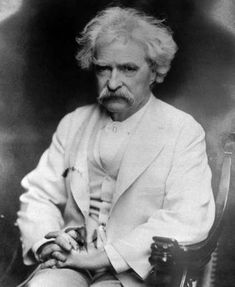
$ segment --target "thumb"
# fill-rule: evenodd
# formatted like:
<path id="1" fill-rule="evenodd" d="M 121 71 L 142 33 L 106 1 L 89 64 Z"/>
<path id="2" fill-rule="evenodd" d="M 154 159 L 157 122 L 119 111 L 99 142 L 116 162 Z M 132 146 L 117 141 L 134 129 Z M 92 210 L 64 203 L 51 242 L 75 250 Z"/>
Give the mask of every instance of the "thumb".
<path id="1" fill-rule="evenodd" d="M 54 232 L 50 232 L 47 234 L 45 236 L 46 239 L 56 238 L 61 232 L 59 231 L 52 231 Z"/>

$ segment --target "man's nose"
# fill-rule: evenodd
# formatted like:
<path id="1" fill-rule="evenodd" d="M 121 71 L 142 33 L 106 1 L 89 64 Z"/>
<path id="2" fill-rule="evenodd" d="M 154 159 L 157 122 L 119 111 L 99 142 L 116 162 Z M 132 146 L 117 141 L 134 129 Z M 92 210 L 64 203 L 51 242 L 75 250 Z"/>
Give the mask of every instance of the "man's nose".
<path id="1" fill-rule="evenodd" d="M 111 73 L 110 78 L 108 80 L 107 85 L 110 91 L 111 90 L 116 90 L 122 86 L 122 82 L 119 74 L 117 70 L 115 69 L 113 69 Z"/>

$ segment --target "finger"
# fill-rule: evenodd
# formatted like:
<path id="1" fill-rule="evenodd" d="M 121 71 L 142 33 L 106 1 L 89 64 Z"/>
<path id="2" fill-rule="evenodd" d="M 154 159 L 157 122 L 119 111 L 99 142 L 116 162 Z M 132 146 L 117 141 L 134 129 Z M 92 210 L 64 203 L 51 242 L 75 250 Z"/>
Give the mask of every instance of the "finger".
<path id="1" fill-rule="evenodd" d="M 75 246 L 74 246 L 76 242 L 76 246 L 77 248 L 73 248 L 76 250 L 79 246 L 79 245 L 82 246 L 83 246 L 85 242 L 85 238 L 80 234 L 76 231 L 74 230 L 72 230 L 68 233 L 72 239 L 75 239 L 72 242 L 73 246 L 75 247 Z"/>
<path id="2" fill-rule="evenodd" d="M 57 260 L 64 262 L 66 261 L 67 257 L 66 255 L 58 251 L 52 253 L 52 257 Z"/>
<path id="3" fill-rule="evenodd" d="M 52 231 L 54 232 L 50 232 L 44 236 L 46 237 L 44 238 L 48 239 L 55 238 L 61 234 L 61 231 Z"/>
<path id="4" fill-rule="evenodd" d="M 74 238 L 76 241 L 79 238 L 86 238 L 86 229 L 83 227 L 77 227 L 79 228 L 75 228 L 71 229 L 73 228 L 67 230 L 66 233 L 70 234 L 70 236 Z"/>
<path id="5" fill-rule="evenodd" d="M 67 229 L 67 231 L 66 231 L 78 244 L 78 245 L 76 249 L 74 245 L 74 248 L 75 250 L 79 248 L 78 247 L 85 246 L 86 244 L 86 229 L 83 225 L 82 227 Z"/>
<path id="6" fill-rule="evenodd" d="M 55 243 L 59 245 L 62 249 L 69 252 L 72 248 L 72 247 L 69 240 L 70 238 L 70 236 L 68 234 L 64 233 L 60 234 L 55 240 Z"/>
<path id="7" fill-rule="evenodd" d="M 57 260 L 55 259 L 50 259 L 41 264 L 41 269 L 50 268 L 55 268 L 57 263 Z"/>
<path id="8" fill-rule="evenodd" d="M 152 251 L 154 249 L 158 249 L 158 245 L 157 247 L 156 243 L 152 243 L 151 246 Z"/>
<path id="9" fill-rule="evenodd" d="M 71 248 L 75 250 L 79 249 L 79 245 L 77 241 L 72 238 L 70 240 L 70 245 L 73 247 Z"/>
<path id="10" fill-rule="evenodd" d="M 65 234 L 68 234 L 69 235 L 68 240 L 70 244 L 72 247 L 72 249 L 77 250 L 79 247 L 79 242 L 77 240 L 78 235 L 76 231 L 74 230 L 70 230 L 70 231 Z"/>
<path id="11" fill-rule="evenodd" d="M 77 239 L 78 235 L 78 234 L 75 230 L 71 230 L 66 233 L 69 234 L 71 238 L 72 237 L 75 241 Z"/>
<path id="12" fill-rule="evenodd" d="M 53 243 L 51 244 L 49 244 L 44 247 L 39 255 L 40 260 L 44 261 L 49 258 L 52 253 L 56 251 L 61 251 L 60 245 L 59 247 L 57 244 Z"/>
<path id="13" fill-rule="evenodd" d="M 72 238 L 71 238 L 69 234 L 65 233 L 63 233 L 57 237 L 55 241 L 55 243 L 59 245 L 62 249 L 69 252 L 72 248 L 76 249 L 78 245 L 76 241 Z"/>
<path id="14" fill-rule="evenodd" d="M 66 262 L 65 260 L 65 262 L 59 261 L 56 262 L 56 267 L 59 268 L 63 268 L 68 266 Z"/>

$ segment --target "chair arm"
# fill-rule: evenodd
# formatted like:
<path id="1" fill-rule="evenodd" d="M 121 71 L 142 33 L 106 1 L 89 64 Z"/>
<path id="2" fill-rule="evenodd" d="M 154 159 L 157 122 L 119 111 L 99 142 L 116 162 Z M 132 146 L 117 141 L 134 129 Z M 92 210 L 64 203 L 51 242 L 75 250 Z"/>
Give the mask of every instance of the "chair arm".
<path id="1" fill-rule="evenodd" d="M 216 247 L 217 241 L 208 237 L 207 239 L 201 242 L 195 244 L 189 245 L 179 245 L 177 241 L 173 239 L 162 237 L 153 237 L 154 241 L 151 246 L 151 255 L 149 259 L 150 264 L 153 266 L 151 271 L 146 281 L 149 286 L 174 287 L 179 286 L 194 286 L 193 282 L 197 281 L 200 276 L 205 265 L 209 262 L 212 253 Z"/>
<path id="2" fill-rule="evenodd" d="M 212 237 L 208 236 L 206 240 L 195 244 L 189 245 L 179 245 L 177 241 L 173 239 L 161 237 L 153 237 L 154 242 L 151 246 L 151 255 L 149 259 L 151 265 L 160 267 L 164 264 L 165 265 L 177 265 L 182 268 L 187 267 L 187 269 L 196 270 L 200 270 L 209 262 L 212 253 L 215 249 L 217 245 L 217 241 L 218 237 L 213 235 Z"/>

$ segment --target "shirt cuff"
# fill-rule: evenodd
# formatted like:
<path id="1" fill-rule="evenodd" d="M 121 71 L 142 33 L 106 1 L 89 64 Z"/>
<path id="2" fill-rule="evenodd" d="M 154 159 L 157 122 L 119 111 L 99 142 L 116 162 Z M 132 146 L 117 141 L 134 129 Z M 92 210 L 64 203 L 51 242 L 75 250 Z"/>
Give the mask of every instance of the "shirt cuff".
<path id="1" fill-rule="evenodd" d="M 120 273 L 128 270 L 130 267 L 123 258 L 116 250 L 111 244 L 108 244 L 104 246 L 104 249 L 109 259 L 111 264 L 116 272 L 116 273 Z"/>
<path id="2" fill-rule="evenodd" d="M 55 240 L 53 239 L 48 239 L 44 238 L 40 240 L 34 244 L 32 248 L 31 248 L 35 258 L 37 261 L 41 261 L 39 259 L 38 253 L 37 253 L 40 247 L 45 244 L 48 243 L 52 242 Z"/>

